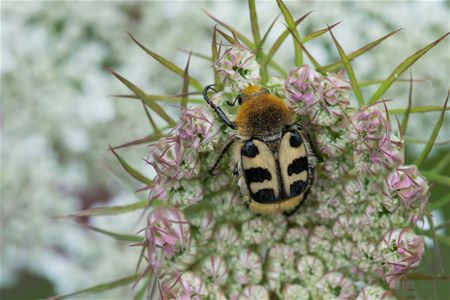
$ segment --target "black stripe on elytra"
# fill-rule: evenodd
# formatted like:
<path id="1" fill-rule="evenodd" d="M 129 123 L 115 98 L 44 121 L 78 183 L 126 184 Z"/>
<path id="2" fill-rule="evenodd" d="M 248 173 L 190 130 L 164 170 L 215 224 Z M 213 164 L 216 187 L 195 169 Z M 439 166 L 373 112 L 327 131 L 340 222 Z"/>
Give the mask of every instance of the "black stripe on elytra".
<path id="1" fill-rule="evenodd" d="M 279 180 L 279 184 L 278 188 L 280 192 L 279 194 L 279 198 L 283 199 L 286 198 L 286 193 L 284 189 L 284 180 L 282 176 L 280 175 L 281 173 L 280 163 L 278 159 L 275 160 L 276 164 L 277 177 Z"/>
<path id="2" fill-rule="evenodd" d="M 268 170 L 260 167 L 256 168 L 252 168 L 246 169 L 244 171 L 245 173 L 245 177 L 249 185 L 252 182 L 262 182 L 266 180 L 271 180 L 272 176 Z"/>
<path id="3" fill-rule="evenodd" d="M 253 194 L 252 198 L 257 202 L 265 204 L 270 203 L 276 202 L 275 194 L 273 189 L 262 189 L 257 192 Z"/>
<path id="4" fill-rule="evenodd" d="M 308 161 L 306 156 L 303 156 L 292 161 L 292 162 L 288 167 L 288 175 L 290 176 L 293 174 L 299 174 L 304 171 L 307 170 L 308 170 Z"/>
<path id="5" fill-rule="evenodd" d="M 291 131 L 290 134 L 290 141 L 289 139 L 290 145 L 291 147 L 296 148 L 300 147 L 302 144 L 302 139 L 300 135 L 297 131 Z"/>
<path id="6" fill-rule="evenodd" d="M 307 184 L 305 181 L 301 180 L 297 181 L 296 181 L 290 185 L 290 191 L 291 197 L 299 195 L 304 192 L 307 186 Z"/>
<path id="7" fill-rule="evenodd" d="M 257 146 L 254 144 L 252 140 L 247 140 L 249 141 L 246 141 L 241 149 L 241 154 L 244 156 L 252 158 L 256 157 L 259 153 Z"/>

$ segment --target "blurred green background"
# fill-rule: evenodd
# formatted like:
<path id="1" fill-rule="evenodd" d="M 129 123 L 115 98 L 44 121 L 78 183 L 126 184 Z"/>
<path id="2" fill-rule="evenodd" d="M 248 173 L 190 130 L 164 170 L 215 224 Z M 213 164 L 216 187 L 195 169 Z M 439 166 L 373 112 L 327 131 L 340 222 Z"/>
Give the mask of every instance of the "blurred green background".
<path id="1" fill-rule="evenodd" d="M 134 193 L 140 186 L 126 177 L 106 150 L 108 144 L 115 145 L 147 135 L 150 130 L 140 103 L 107 96 L 127 92 L 103 67 L 109 66 L 152 94 L 179 94 L 182 87 L 180 79 L 149 58 L 130 40 L 125 32 L 131 32 L 146 46 L 183 67 L 188 55 L 179 48 L 209 54 L 213 21 L 203 13 L 204 9 L 245 33 L 251 33 L 247 4 L 243 1 L 153 1 L 81 2 L 1 1 L 1 104 L 0 119 L 1 141 L 1 256 L 0 299 L 35 299 L 68 292 L 121 277 L 133 271 L 139 254 L 138 250 L 84 229 L 82 224 L 90 224 L 130 234 L 140 229 L 139 214 L 130 213 L 119 217 L 105 217 L 81 220 L 80 224 L 54 217 L 97 206 L 131 203 L 138 198 L 145 199 L 145 193 Z M 449 3 L 442 1 L 361 1 L 286 1 L 295 18 L 314 10 L 302 25 L 301 32 L 311 32 L 342 21 L 334 31 L 344 49 L 350 52 L 398 28 L 405 29 L 353 63 L 358 79 L 383 79 L 405 58 L 449 30 Z M 443 105 L 450 80 L 450 45 L 447 39 L 413 66 L 413 78 L 428 80 L 414 86 L 414 105 Z M 440 236 L 439 247 L 427 238 L 427 250 L 419 272 L 443 276 L 450 271 L 450 245 L 447 224 L 437 232 Z M 405 298 L 422 299 L 450 299 L 450 284 L 448 280 L 410 281 L 411 291 L 402 291 Z M 431 132 L 438 114 L 429 113 L 412 115 L 408 133 L 411 138 L 426 139 Z M 320 62 L 331 62 L 339 57 L 329 36 L 325 35 L 307 46 Z M 209 63 L 194 57 L 191 63 L 190 73 L 206 86 L 213 81 Z M 406 107 L 409 84 L 397 83 L 386 96 L 390 107 Z M 267 28 L 278 13 L 276 3 L 262 0 L 257 6 L 261 28 Z M 141 158 L 146 156 L 145 146 L 128 149 L 123 155 L 144 173 L 151 174 Z M 430 169 L 448 155 L 450 149 L 447 143 L 435 147 L 423 169 Z M 287 70 L 293 65 L 292 43 L 287 41 L 276 57 Z M 130 298 L 130 287 L 125 287 L 94 296 L 105 299 Z M 449 204 L 432 212 L 435 227 L 450 219 Z M 431 202 L 450 194 L 447 186 L 434 184 Z M 412 162 L 424 145 L 411 143 L 406 149 L 407 162 Z M 446 112 L 446 120 L 437 141 L 444 141 L 450 137 L 450 114 Z M 268 44 L 285 28 L 279 18 Z M 448 159 L 443 172 L 450 177 L 450 165 Z"/>

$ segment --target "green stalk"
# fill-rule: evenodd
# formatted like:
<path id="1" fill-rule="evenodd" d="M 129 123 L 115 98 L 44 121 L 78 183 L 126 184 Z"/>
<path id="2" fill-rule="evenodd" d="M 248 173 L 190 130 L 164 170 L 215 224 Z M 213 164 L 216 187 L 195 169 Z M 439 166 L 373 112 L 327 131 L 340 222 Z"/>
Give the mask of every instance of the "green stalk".
<path id="1" fill-rule="evenodd" d="M 436 183 L 448 186 L 450 187 L 450 177 L 448 177 L 443 175 L 437 174 L 433 172 L 420 170 L 420 173 L 426 178 L 431 181 L 435 183 Z"/>
<path id="2" fill-rule="evenodd" d="M 140 278 L 141 274 L 135 274 L 130 276 L 124 277 L 114 281 L 93 286 L 92 287 L 75 292 L 63 295 L 47 298 L 47 300 L 59 300 L 63 299 L 84 294 L 91 294 L 98 293 L 109 290 L 119 287 L 131 284 Z"/>
<path id="3" fill-rule="evenodd" d="M 329 31 L 331 35 L 343 63 L 346 71 L 351 83 L 352 89 L 357 99 L 359 106 L 363 106 L 365 102 L 364 101 L 359 85 L 349 59 L 345 52 L 335 37 L 331 29 L 329 27 Z"/>
<path id="4" fill-rule="evenodd" d="M 410 109 L 410 113 L 419 113 L 436 112 L 440 111 L 439 112 L 443 110 L 448 111 L 450 110 L 450 107 L 434 106 L 416 106 L 418 107 L 413 107 Z M 391 109 L 390 108 L 389 113 L 394 114 L 401 114 L 405 113 L 408 109 L 409 108 L 400 108 L 398 109 Z"/>
<path id="5" fill-rule="evenodd" d="M 147 199 L 130 204 L 126 205 L 115 206 L 109 207 L 98 207 L 90 209 L 80 211 L 72 213 L 65 217 L 86 217 L 97 216 L 114 215 L 126 213 L 137 210 L 142 209 L 147 207 L 149 203 Z"/>
<path id="6" fill-rule="evenodd" d="M 425 160 L 429 154 L 434 144 L 436 139 L 444 120 L 445 112 L 449 98 L 450 94 L 450 90 L 449 90 L 445 101 L 439 118 L 435 126 L 431 136 L 428 142 L 422 152 L 419 156 L 414 163 L 418 168 Z"/>
<path id="7" fill-rule="evenodd" d="M 372 96 L 367 103 L 371 104 L 377 101 L 389 88 L 395 81 L 399 79 L 399 77 L 421 57 L 447 37 L 450 33 L 446 33 L 446 34 L 442 36 L 438 39 L 416 52 L 412 55 L 407 58 L 393 70 L 393 71 L 380 86 L 377 90 Z"/>
<path id="8" fill-rule="evenodd" d="M 300 47 L 298 43 L 295 42 L 295 38 L 296 39 L 301 42 L 301 38 L 293 18 L 289 10 L 286 6 L 282 0 L 277 0 L 277 3 L 280 10 L 285 19 L 288 29 L 293 32 L 293 37 L 295 53 L 295 64 L 296 66 L 300 66 L 303 64 L 303 60 L 302 47 Z"/>
<path id="9" fill-rule="evenodd" d="M 251 26 L 254 39 L 254 42 L 257 47 L 256 51 L 259 51 L 258 47 L 260 44 L 261 39 L 259 29 L 258 21 L 255 3 L 255 0 L 249 0 L 248 2 L 249 6 L 250 16 Z"/>
<path id="10" fill-rule="evenodd" d="M 402 135 L 405 135 L 406 133 L 408 123 L 412 105 L 412 96 L 413 86 L 412 75 L 412 71 L 410 71 L 410 82 L 408 98 L 408 105 L 404 116 L 402 120 L 401 127 L 401 131 Z"/>
<path id="11" fill-rule="evenodd" d="M 117 159 L 125 171 L 131 176 L 135 179 L 147 185 L 148 185 L 152 184 L 152 180 L 148 178 L 141 173 L 137 170 L 129 165 L 110 145 L 109 149 Z"/>

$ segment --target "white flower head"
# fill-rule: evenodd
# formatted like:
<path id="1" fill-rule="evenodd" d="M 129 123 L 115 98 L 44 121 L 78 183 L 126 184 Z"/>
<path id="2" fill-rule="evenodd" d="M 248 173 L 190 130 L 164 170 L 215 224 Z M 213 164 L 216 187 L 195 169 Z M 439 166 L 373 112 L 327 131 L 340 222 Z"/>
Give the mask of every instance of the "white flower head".
<path id="1" fill-rule="evenodd" d="M 231 89 L 235 92 L 238 92 L 250 85 L 256 85 L 260 82 L 259 65 L 256 61 L 255 55 L 245 48 L 241 46 L 233 46 L 226 49 L 222 55 L 216 61 L 213 66 L 216 72 L 222 77 L 224 81 L 230 81 Z"/>
<path id="2" fill-rule="evenodd" d="M 258 284 L 262 280 L 263 274 L 262 265 L 262 261 L 258 254 L 248 249 L 242 249 L 237 257 L 233 257 L 231 263 L 234 267 L 233 275 L 235 280 L 239 283 L 243 285 L 250 284 Z"/>

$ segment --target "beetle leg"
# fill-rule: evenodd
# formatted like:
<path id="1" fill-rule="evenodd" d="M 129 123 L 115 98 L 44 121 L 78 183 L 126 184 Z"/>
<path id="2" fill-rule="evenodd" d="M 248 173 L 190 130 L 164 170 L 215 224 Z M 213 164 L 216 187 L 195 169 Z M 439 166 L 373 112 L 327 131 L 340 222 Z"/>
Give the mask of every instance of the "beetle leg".
<path id="1" fill-rule="evenodd" d="M 324 160 L 323 156 L 319 153 L 317 145 L 311 138 L 309 133 L 307 131 L 306 134 L 308 139 L 313 152 L 317 159 L 317 162 L 321 162 L 320 163 L 324 162 Z"/>
<path id="2" fill-rule="evenodd" d="M 217 167 L 221 161 L 222 159 L 228 151 L 232 145 L 233 145 L 236 140 L 235 136 L 234 138 L 233 136 L 230 141 L 227 144 L 222 151 L 220 155 L 213 166 L 209 171 L 210 174 L 212 175 L 216 175 L 214 172 Z"/>
<path id="3" fill-rule="evenodd" d="M 233 176 L 237 177 L 239 175 L 238 164 L 236 164 L 233 170 Z"/>

